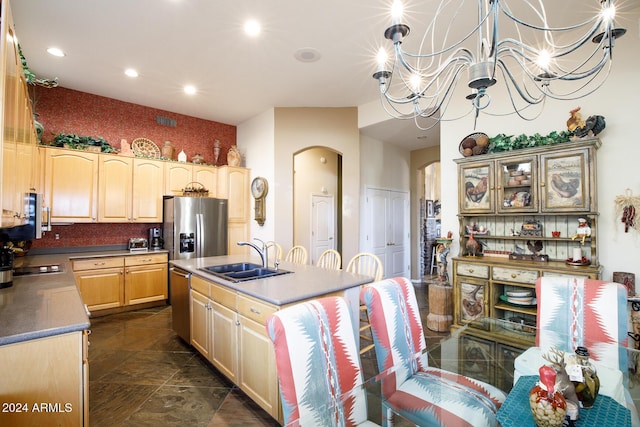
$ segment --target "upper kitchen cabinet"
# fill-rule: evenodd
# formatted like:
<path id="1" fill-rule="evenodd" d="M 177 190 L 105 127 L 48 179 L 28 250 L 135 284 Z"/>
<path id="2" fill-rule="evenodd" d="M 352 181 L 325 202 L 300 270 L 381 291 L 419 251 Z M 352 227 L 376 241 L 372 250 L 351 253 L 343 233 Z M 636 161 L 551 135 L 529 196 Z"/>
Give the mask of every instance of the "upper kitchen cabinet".
<path id="1" fill-rule="evenodd" d="M 99 187 L 98 222 L 131 222 L 133 219 L 132 211 L 133 201 L 133 158 L 121 156 L 101 155 L 99 167 Z"/>
<path id="2" fill-rule="evenodd" d="M 162 222 L 163 214 L 163 201 L 164 163 L 156 160 L 141 158 L 135 158 L 133 161 L 133 209 L 132 213 L 134 222 L 152 223 L 153 222 Z"/>
<path id="3" fill-rule="evenodd" d="M 459 191 L 461 195 L 459 202 L 460 215 L 479 214 L 557 213 L 596 212 L 597 205 L 593 192 L 595 161 L 595 151 L 601 144 L 598 139 L 589 139 L 550 146 L 485 155 L 480 162 L 475 157 L 455 160 L 459 165 Z"/>
<path id="4" fill-rule="evenodd" d="M 44 205 L 50 208 L 52 222 L 78 223 L 83 222 L 97 222 L 97 215 L 99 155 L 95 153 L 55 148 L 45 149 L 45 172 Z"/>
<path id="5" fill-rule="evenodd" d="M 199 183 L 209 191 L 208 197 L 216 197 L 217 175 L 217 168 L 213 166 L 197 165 L 185 163 L 166 162 L 165 167 L 165 175 L 164 194 L 177 196 L 182 195 L 185 188 L 191 183 Z"/>
<path id="6" fill-rule="evenodd" d="M 0 40 L 0 50 L 4 67 L 0 76 L 0 93 L 2 109 L 0 116 L 1 129 L 0 136 L 0 145 L 2 149 L 2 178 L 0 203 L 2 210 L 1 226 L 18 225 L 26 221 L 26 215 L 24 203 L 24 193 L 35 191 L 34 165 L 36 140 L 30 103 L 26 83 L 17 49 L 17 38 L 14 32 L 13 23 L 8 2 L 2 2 L 2 18 Z"/>
<path id="7" fill-rule="evenodd" d="M 218 177 L 216 197 L 221 198 L 228 199 L 228 251 L 229 255 L 236 254 L 248 254 L 248 246 L 238 246 L 237 241 L 246 241 L 249 237 L 250 206 L 249 193 L 249 169 L 240 167 L 223 166 L 218 169 Z"/>
<path id="8" fill-rule="evenodd" d="M 105 154 L 100 156 L 98 222 L 162 222 L 162 200 L 164 163 L 157 160 L 119 156 Z"/>

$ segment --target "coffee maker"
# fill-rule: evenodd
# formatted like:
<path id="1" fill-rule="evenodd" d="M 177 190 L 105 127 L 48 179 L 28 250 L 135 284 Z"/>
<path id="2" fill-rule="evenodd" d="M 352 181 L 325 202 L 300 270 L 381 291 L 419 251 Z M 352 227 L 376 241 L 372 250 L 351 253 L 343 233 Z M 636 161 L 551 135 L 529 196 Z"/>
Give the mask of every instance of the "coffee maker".
<path id="1" fill-rule="evenodd" d="M 162 229 L 158 227 L 154 227 L 149 229 L 149 246 L 150 250 L 159 250 L 163 248 L 164 242 L 162 238 Z"/>
<path id="2" fill-rule="evenodd" d="M 0 250 L 0 289 L 10 287 L 12 286 L 13 273 L 14 261 L 14 254 L 13 250 L 5 244 Z"/>

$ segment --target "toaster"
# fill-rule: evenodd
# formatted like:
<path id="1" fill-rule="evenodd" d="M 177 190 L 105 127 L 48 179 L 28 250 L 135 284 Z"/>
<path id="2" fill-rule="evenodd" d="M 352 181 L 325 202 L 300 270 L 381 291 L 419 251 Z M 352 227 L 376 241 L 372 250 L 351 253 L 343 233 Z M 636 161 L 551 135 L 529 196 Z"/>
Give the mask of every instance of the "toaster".
<path id="1" fill-rule="evenodd" d="M 144 238 L 130 238 L 129 240 L 129 244 L 128 244 L 130 252 L 144 252 L 148 251 L 148 239 Z"/>

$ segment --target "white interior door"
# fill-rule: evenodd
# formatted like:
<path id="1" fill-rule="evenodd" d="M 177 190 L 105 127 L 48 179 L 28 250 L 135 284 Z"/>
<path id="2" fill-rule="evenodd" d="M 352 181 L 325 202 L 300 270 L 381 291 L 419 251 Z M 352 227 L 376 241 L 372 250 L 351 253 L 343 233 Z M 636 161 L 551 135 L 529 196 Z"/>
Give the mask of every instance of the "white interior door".
<path id="1" fill-rule="evenodd" d="M 327 249 L 335 249 L 335 224 L 334 201 L 333 195 L 312 195 L 311 222 L 311 246 L 310 250 L 311 260 L 311 264 L 315 265 L 320 255 Z"/>
<path id="2" fill-rule="evenodd" d="M 381 259 L 384 267 L 384 277 L 395 277 L 399 276 L 410 277 L 409 254 L 409 195 L 405 192 L 376 189 L 367 189 L 365 200 L 365 221 L 364 228 L 365 234 L 362 247 L 363 251 L 374 253 Z"/>

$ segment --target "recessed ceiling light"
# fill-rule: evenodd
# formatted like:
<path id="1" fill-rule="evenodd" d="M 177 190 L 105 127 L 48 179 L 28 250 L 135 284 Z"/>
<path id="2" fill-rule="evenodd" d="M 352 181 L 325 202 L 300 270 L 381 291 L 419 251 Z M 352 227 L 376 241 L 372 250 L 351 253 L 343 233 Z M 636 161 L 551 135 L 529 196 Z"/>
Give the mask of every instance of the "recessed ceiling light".
<path id="1" fill-rule="evenodd" d="M 187 94 L 192 95 L 196 93 L 196 89 L 194 86 L 188 85 L 184 87 L 184 92 Z"/>
<path id="2" fill-rule="evenodd" d="M 138 72 L 134 69 L 128 68 L 130 69 L 126 69 L 124 73 L 129 77 L 130 77 L 134 78 L 139 76 Z"/>
<path id="3" fill-rule="evenodd" d="M 51 47 L 47 49 L 47 52 L 52 55 L 58 57 L 64 57 L 65 55 L 65 53 L 60 49 L 55 47 Z"/>
<path id="4" fill-rule="evenodd" d="M 250 36 L 253 37 L 257 36 L 261 31 L 261 27 L 259 23 L 257 21 L 253 20 L 249 20 L 245 22 L 244 29 L 245 33 Z"/>
<path id="5" fill-rule="evenodd" d="M 310 48 L 306 47 L 308 48 L 303 48 L 299 49 L 294 53 L 294 57 L 299 61 L 304 62 L 313 62 L 317 61 L 321 58 L 321 54 L 316 48 Z"/>

